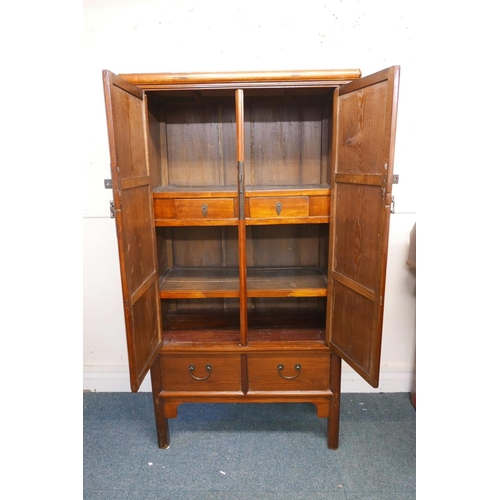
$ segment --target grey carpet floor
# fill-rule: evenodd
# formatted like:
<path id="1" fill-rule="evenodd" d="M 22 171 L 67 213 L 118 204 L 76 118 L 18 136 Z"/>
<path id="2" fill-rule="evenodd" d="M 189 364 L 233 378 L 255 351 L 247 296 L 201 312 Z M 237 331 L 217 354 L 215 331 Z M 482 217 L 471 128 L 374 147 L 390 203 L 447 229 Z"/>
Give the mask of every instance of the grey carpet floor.
<path id="1" fill-rule="evenodd" d="M 178 418 L 169 420 L 171 445 L 166 451 L 157 446 L 151 393 L 83 393 L 83 498 L 87 500 L 299 500 L 407 500 L 416 498 L 416 459 L 415 455 L 416 413 L 407 393 L 352 394 L 344 393 L 341 397 L 340 445 L 338 450 L 328 450 L 326 442 L 326 419 L 317 418 L 315 406 L 306 404 L 180 404 Z"/>

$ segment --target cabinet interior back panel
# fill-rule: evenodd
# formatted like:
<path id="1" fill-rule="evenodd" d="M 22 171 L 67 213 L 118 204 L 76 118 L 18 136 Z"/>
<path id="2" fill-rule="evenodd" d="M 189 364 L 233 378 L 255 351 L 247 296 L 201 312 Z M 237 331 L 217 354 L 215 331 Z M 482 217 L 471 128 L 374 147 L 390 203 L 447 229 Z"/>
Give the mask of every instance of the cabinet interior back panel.
<path id="1" fill-rule="evenodd" d="M 286 98 L 278 102 L 264 100 L 252 99 L 245 105 L 245 149 L 246 181 L 247 185 L 262 186 L 321 185 L 329 182 L 328 166 L 331 155 L 330 147 L 331 119 L 331 99 L 293 99 L 289 101 Z"/>
<path id="2" fill-rule="evenodd" d="M 161 300 L 162 314 L 162 324 L 163 330 L 184 330 L 187 332 L 194 330 L 205 330 L 209 331 L 214 328 L 219 330 L 230 329 L 239 329 L 239 299 L 226 299 L 211 298 L 207 299 L 193 299 Z"/>
<path id="3" fill-rule="evenodd" d="M 170 105 L 165 108 L 166 160 L 169 184 L 173 186 L 235 186 L 237 182 L 236 157 L 236 134 L 234 102 L 225 102 L 216 102 L 186 103 L 175 105 Z"/>
<path id="4" fill-rule="evenodd" d="M 319 297 L 303 297 L 301 298 L 291 297 L 285 298 L 253 298 L 248 300 L 249 322 L 249 327 L 254 328 L 268 328 L 273 329 L 286 327 L 292 329 L 299 329 L 308 327 L 313 328 L 325 328 L 326 314 L 326 302 L 325 298 Z"/>
<path id="5" fill-rule="evenodd" d="M 172 228 L 172 246 L 173 260 L 172 267 L 238 267 L 238 241 L 237 228 L 233 227 L 197 227 L 195 230 L 190 227 L 179 227 L 177 228 Z"/>
<path id="6" fill-rule="evenodd" d="M 326 268 L 328 247 L 327 237 L 328 225 L 284 225 L 280 226 L 265 225 L 247 227 L 247 266 L 252 267 L 259 267 L 316 266 Z"/>

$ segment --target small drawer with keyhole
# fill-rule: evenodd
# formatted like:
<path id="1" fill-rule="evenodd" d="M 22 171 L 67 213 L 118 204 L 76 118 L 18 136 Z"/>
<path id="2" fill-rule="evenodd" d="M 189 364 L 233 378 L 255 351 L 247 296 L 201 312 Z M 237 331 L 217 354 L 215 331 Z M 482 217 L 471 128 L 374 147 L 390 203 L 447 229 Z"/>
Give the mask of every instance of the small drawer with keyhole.
<path id="1" fill-rule="evenodd" d="M 253 197 L 249 199 L 249 214 L 250 218 L 284 218 L 305 217 L 309 216 L 309 196 L 284 196 L 282 197 Z"/>
<path id="2" fill-rule="evenodd" d="M 222 219 L 235 218 L 234 200 L 230 198 L 218 198 L 214 199 L 176 199 L 175 201 L 176 215 L 178 219 L 198 219 L 202 220 L 213 219 Z"/>
<path id="3" fill-rule="evenodd" d="M 187 223 L 192 223 L 196 225 L 210 225 L 219 222 L 228 221 L 237 223 L 237 214 L 235 208 L 235 198 L 155 198 L 154 203 L 155 217 L 157 225 L 184 225 Z"/>

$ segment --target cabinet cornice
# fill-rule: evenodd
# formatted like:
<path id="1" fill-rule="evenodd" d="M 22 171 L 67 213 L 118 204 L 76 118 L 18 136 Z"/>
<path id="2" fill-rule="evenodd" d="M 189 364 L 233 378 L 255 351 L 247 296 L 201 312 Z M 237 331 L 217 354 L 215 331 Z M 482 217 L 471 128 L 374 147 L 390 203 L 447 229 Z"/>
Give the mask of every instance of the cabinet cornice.
<path id="1" fill-rule="evenodd" d="M 336 69 L 332 70 L 279 71 L 264 71 L 205 73 L 145 73 L 123 74 L 118 75 L 123 79 L 143 89 L 156 90 L 161 90 L 175 87 L 198 88 L 253 87 L 270 86 L 318 86 L 336 84 L 343 84 L 361 78 L 361 71 L 357 69 Z"/>

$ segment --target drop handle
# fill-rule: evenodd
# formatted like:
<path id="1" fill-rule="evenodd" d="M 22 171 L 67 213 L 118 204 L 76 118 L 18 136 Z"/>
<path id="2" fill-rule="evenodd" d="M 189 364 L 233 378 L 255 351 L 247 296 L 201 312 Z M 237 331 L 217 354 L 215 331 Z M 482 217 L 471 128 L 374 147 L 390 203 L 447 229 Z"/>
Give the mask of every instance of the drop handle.
<path id="1" fill-rule="evenodd" d="M 200 381 L 202 381 L 208 379 L 212 373 L 212 365 L 208 364 L 205 365 L 205 369 L 208 373 L 206 376 L 202 377 L 195 376 L 193 372 L 194 372 L 196 368 L 195 365 L 191 364 L 188 368 L 189 373 L 193 379 Z"/>
<path id="2" fill-rule="evenodd" d="M 275 205 L 276 211 L 278 216 L 279 216 L 282 210 L 282 204 L 281 202 L 277 202 Z"/>
<path id="3" fill-rule="evenodd" d="M 203 217 L 206 217 L 208 212 L 208 205 L 206 204 L 202 204 L 201 210 L 202 212 Z"/>
<path id="4" fill-rule="evenodd" d="M 283 375 L 282 371 L 284 370 L 284 365 L 282 364 L 278 364 L 277 366 L 277 370 L 280 377 L 287 380 L 292 380 L 296 378 L 300 375 L 301 371 L 301 365 L 297 363 L 297 364 L 294 365 L 294 369 L 295 369 L 297 373 L 295 375 L 291 376 L 287 376 Z"/>

